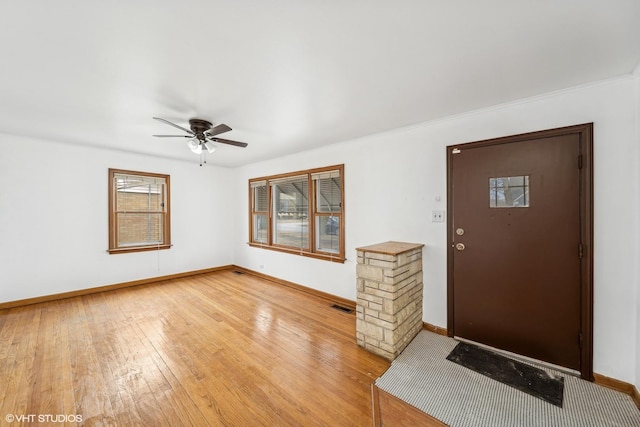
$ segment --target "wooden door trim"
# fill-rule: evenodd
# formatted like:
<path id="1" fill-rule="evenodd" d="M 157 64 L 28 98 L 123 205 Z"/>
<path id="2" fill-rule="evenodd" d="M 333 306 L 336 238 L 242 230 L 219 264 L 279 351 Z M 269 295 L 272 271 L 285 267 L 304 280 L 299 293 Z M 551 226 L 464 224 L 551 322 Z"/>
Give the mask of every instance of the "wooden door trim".
<path id="1" fill-rule="evenodd" d="M 581 242 L 583 246 L 583 256 L 581 266 L 581 315 L 581 377 L 590 381 L 594 381 L 593 372 L 593 123 L 582 124 L 503 137 L 448 146 L 446 155 L 447 167 L 447 336 L 453 336 L 454 326 L 454 316 L 453 259 L 454 253 L 453 242 L 453 190 L 452 186 L 453 170 L 452 166 L 453 156 L 452 151 L 457 148 L 466 147 L 478 148 L 487 146 L 574 134 L 578 134 L 580 139 L 580 153 L 582 161 L 582 172 L 580 176 L 580 192 Z"/>

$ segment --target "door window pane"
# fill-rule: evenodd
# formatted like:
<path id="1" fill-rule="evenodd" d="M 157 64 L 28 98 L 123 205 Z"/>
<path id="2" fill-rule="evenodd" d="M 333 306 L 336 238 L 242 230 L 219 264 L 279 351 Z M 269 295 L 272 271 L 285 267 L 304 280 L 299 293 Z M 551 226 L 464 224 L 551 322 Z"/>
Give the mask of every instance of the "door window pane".
<path id="1" fill-rule="evenodd" d="M 506 208 L 529 207 L 530 203 L 529 186 L 529 176 L 515 176 L 511 177 L 489 178 L 490 196 L 490 208 Z"/>

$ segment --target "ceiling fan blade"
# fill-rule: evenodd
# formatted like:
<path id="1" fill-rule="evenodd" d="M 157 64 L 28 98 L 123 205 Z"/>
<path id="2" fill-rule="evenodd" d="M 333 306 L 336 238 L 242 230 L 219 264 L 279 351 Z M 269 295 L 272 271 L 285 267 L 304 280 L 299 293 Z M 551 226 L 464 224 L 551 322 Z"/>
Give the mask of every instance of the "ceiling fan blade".
<path id="1" fill-rule="evenodd" d="M 218 138 L 213 137 L 208 139 L 215 142 L 217 142 L 232 145 L 240 147 L 247 147 L 248 144 L 244 142 L 240 142 L 226 139 Z"/>
<path id="2" fill-rule="evenodd" d="M 204 132 L 208 136 L 213 136 L 226 132 L 233 130 L 228 125 L 224 124 L 219 124 L 215 126 L 214 126 L 210 129 Z"/>
<path id="3" fill-rule="evenodd" d="M 193 138 L 193 135 L 152 135 L 155 137 L 171 137 L 188 138 Z"/>
<path id="4" fill-rule="evenodd" d="M 195 133 L 190 130 L 175 124 L 167 120 L 157 117 L 153 117 L 153 119 L 157 120 L 174 127 L 184 131 L 190 134 L 191 135 L 195 135 L 193 134 Z"/>

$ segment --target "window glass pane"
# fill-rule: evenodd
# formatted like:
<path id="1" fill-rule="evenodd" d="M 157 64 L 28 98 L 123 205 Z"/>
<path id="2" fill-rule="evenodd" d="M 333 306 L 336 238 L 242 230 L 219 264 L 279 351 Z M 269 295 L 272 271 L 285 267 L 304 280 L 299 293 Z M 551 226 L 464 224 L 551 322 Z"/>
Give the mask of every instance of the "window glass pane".
<path id="1" fill-rule="evenodd" d="M 273 202 L 273 207 L 274 213 L 273 220 L 274 224 L 273 227 L 274 233 L 273 240 L 275 244 L 306 249 L 308 248 L 308 181 L 306 177 L 297 177 L 292 179 L 282 180 L 272 184 Z"/>
<path id="2" fill-rule="evenodd" d="M 529 188 L 529 176 L 516 176 L 512 177 L 489 178 L 490 200 L 490 208 L 506 208 L 529 207 L 530 203 Z"/>
<path id="3" fill-rule="evenodd" d="M 267 189 L 266 184 L 262 186 L 256 187 L 252 190 L 254 190 L 254 198 L 253 196 L 254 204 L 254 211 L 259 211 L 263 212 L 268 210 L 268 200 Z"/>
<path id="4" fill-rule="evenodd" d="M 340 248 L 339 234 L 340 228 L 340 218 L 336 216 L 316 216 L 316 249 L 320 251 L 334 253 L 340 253 Z"/>
<path id="5" fill-rule="evenodd" d="M 253 217 L 253 242 L 266 243 L 268 242 L 268 220 L 267 215 L 261 214 L 255 214 Z"/>
<path id="6" fill-rule="evenodd" d="M 163 244 L 163 227 L 164 213 L 145 213 L 129 212 L 117 214 L 118 247 L 139 246 L 158 244 Z"/>
<path id="7" fill-rule="evenodd" d="M 316 196 L 317 210 L 319 212 L 340 212 L 341 208 L 341 198 L 340 177 L 332 177 L 330 178 L 316 179 L 316 188 L 317 192 Z"/>
<path id="8" fill-rule="evenodd" d="M 160 178 L 115 174 L 116 186 L 116 211 L 146 211 L 160 212 L 164 211 L 164 179 Z"/>

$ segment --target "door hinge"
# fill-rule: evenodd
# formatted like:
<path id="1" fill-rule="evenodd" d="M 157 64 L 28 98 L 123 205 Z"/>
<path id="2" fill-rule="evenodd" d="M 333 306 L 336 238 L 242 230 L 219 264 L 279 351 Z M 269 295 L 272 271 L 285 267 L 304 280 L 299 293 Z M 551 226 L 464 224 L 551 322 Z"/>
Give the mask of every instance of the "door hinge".
<path id="1" fill-rule="evenodd" d="M 579 245 L 579 259 L 583 259 L 583 249 L 584 251 L 583 245 L 581 242 Z"/>
<path id="2" fill-rule="evenodd" d="M 578 169 L 582 169 L 583 165 L 583 156 L 581 153 L 578 157 Z"/>

